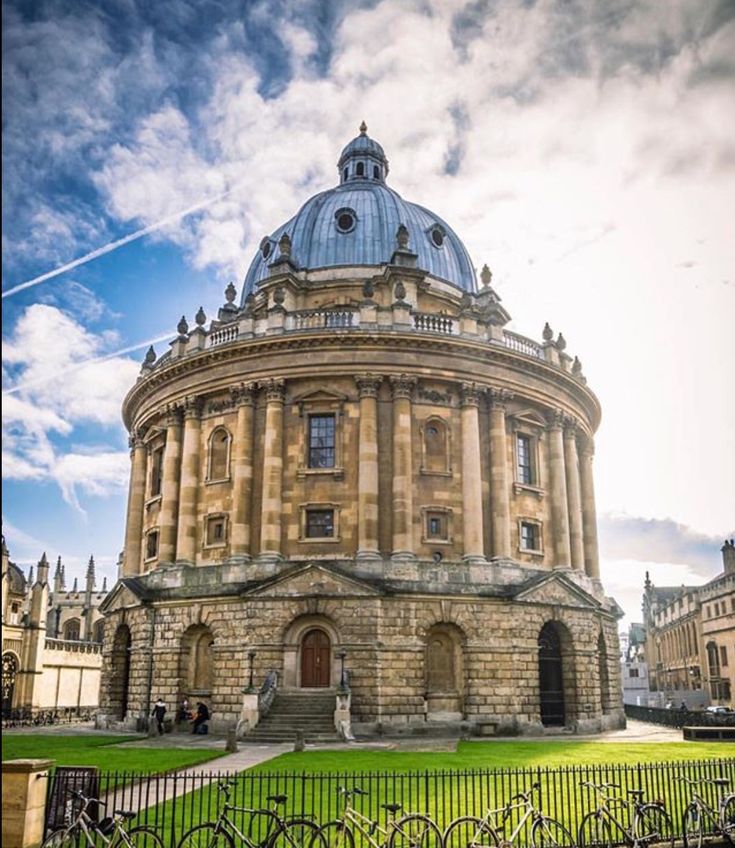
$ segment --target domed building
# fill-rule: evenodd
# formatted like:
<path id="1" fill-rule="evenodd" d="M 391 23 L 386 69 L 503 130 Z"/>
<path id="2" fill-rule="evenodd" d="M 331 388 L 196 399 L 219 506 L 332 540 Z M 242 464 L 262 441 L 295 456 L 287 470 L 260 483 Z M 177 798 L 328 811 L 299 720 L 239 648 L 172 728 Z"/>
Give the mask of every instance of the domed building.
<path id="1" fill-rule="evenodd" d="M 244 279 L 240 304 L 232 283 L 215 321 L 199 309 L 192 329 L 183 317 L 169 352 L 157 359 L 152 349 L 123 404 L 132 460 L 122 577 L 106 601 L 102 722 L 135 724 L 161 695 L 170 707 L 184 698 L 209 704 L 214 728 L 260 729 L 291 700 L 304 715 L 322 711 L 342 735 L 439 730 L 479 734 L 526 733 L 559 726 L 588 732 L 623 725 L 617 621 L 621 613 L 600 584 L 592 465 L 593 437 L 601 412 L 578 363 L 546 325 L 541 343 L 504 329 L 510 317 L 493 288 L 486 265 L 477 279 L 464 243 L 442 217 L 402 198 L 387 185 L 388 159 L 364 125 L 338 158 L 339 185 L 308 199 L 294 217 L 264 237 Z"/>

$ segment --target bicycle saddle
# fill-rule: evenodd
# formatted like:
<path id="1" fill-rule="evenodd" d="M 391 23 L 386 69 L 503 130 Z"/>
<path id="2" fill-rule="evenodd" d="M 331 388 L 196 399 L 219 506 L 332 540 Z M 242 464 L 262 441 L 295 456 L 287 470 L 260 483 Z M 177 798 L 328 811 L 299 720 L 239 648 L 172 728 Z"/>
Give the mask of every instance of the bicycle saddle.
<path id="1" fill-rule="evenodd" d="M 135 812 L 120 810 L 114 810 L 114 814 L 121 817 L 125 819 L 132 819 L 139 815 Z"/>
<path id="2" fill-rule="evenodd" d="M 645 793 L 644 790 L 638 789 L 628 789 L 628 795 L 642 799 Z"/>
<path id="3" fill-rule="evenodd" d="M 730 781 L 726 778 L 716 778 L 711 781 L 711 782 L 716 785 L 721 786 L 729 786 Z"/>
<path id="4" fill-rule="evenodd" d="M 399 812 L 402 808 L 402 804 L 392 803 L 382 804 L 381 807 L 383 809 L 394 814 Z"/>
<path id="5" fill-rule="evenodd" d="M 279 794 L 277 795 L 272 795 L 266 796 L 266 800 L 271 801 L 276 804 L 285 804 L 288 799 L 288 795 Z"/>

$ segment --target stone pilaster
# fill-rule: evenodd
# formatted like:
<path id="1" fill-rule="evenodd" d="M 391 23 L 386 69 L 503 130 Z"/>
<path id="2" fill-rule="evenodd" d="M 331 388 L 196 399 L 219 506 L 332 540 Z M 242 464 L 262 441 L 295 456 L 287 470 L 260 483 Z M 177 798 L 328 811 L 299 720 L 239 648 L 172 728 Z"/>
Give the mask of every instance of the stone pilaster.
<path id="1" fill-rule="evenodd" d="M 147 449 L 144 443 L 142 430 L 134 430 L 130 437 L 129 442 L 131 453 L 131 470 L 127 511 L 123 569 L 123 577 L 136 576 L 141 573 L 142 534 L 144 514 L 145 494 L 147 471 Z"/>
<path id="2" fill-rule="evenodd" d="M 159 549 L 158 562 L 173 562 L 176 557 L 177 525 L 178 517 L 181 453 L 181 407 L 177 404 L 170 404 L 166 411 L 166 439 L 163 464 L 163 476 L 161 490 Z"/>
<path id="3" fill-rule="evenodd" d="M 392 487 L 393 525 L 393 557 L 399 559 L 414 558 L 413 520 L 413 480 L 412 457 L 412 399 L 417 378 L 402 374 L 390 377 L 393 399 L 393 483 Z"/>
<path id="4" fill-rule="evenodd" d="M 599 581 L 600 576 L 595 497 L 593 475 L 593 466 L 594 444 L 591 437 L 580 438 L 579 453 L 579 462 L 582 514 L 585 570 L 588 576 Z"/>
<path id="5" fill-rule="evenodd" d="M 489 391 L 490 414 L 490 441 L 491 463 L 490 481 L 492 528 L 492 558 L 509 558 L 511 554 L 510 531 L 510 510 L 507 457 L 506 408 L 512 395 L 504 390 L 493 389 Z"/>
<path id="6" fill-rule="evenodd" d="M 482 492 L 479 423 L 479 406 L 482 390 L 475 383 L 464 383 L 461 388 L 462 489 L 463 511 L 463 559 L 473 561 L 484 561 Z"/>
<path id="7" fill-rule="evenodd" d="M 571 561 L 567 488 L 564 455 L 563 422 L 563 416 L 560 410 L 552 410 L 548 416 L 548 424 L 547 429 L 549 445 L 549 470 L 551 497 L 552 536 L 555 568 L 569 568 Z"/>
<path id="8" fill-rule="evenodd" d="M 253 480 L 253 433 L 255 384 L 241 384 L 230 388 L 230 392 L 237 406 L 237 420 L 233 446 L 233 498 L 231 544 L 232 557 L 249 558 L 251 542 L 251 516 L 250 512 Z"/>
<path id="9" fill-rule="evenodd" d="M 355 375 L 359 398 L 359 431 L 358 504 L 358 559 L 380 559 L 378 538 L 379 526 L 378 491 L 378 444 L 377 421 L 377 395 L 383 377 L 371 374 Z"/>
<path id="10" fill-rule="evenodd" d="M 194 396 L 188 396 L 183 403 L 184 426 L 179 497 L 178 530 L 177 534 L 176 553 L 177 560 L 191 564 L 195 562 L 198 548 L 197 541 L 197 506 L 200 478 L 201 456 L 201 420 L 202 398 Z"/>
<path id="11" fill-rule="evenodd" d="M 568 509 L 570 548 L 572 568 L 576 570 L 584 570 L 585 566 L 579 465 L 578 461 L 576 435 L 577 423 L 574 419 L 566 419 L 564 430 L 564 452 Z"/>
<path id="12" fill-rule="evenodd" d="M 283 415 L 285 396 L 285 379 L 272 379 L 262 384 L 265 391 L 266 401 L 266 417 L 264 438 L 263 481 L 260 550 L 260 558 L 274 560 L 282 558 L 281 548 L 283 451 Z"/>

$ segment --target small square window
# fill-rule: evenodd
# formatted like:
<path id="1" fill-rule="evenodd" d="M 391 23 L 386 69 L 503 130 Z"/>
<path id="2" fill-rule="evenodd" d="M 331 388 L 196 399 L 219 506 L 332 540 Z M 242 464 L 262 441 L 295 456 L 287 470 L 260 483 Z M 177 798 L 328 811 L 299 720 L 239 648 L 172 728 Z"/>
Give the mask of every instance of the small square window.
<path id="1" fill-rule="evenodd" d="M 541 551 L 540 525 L 530 522 L 521 522 L 520 529 L 520 546 L 521 550 L 534 551 Z"/>
<path id="2" fill-rule="evenodd" d="M 335 468 L 335 415 L 331 414 L 309 415 L 308 440 L 308 468 Z"/>
<path id="3" fill-rule="evenodd" d="M 314 509 L 306 511 L 305 534 L 306 538 L 330 538 L 334 537 L 334 510 L 328 509 Z"/>
<path id="4" fill-rule="evenodd" d="M 448 518 L 446 513 L 436 512 L 427 512 L 426 517 L 426 538 L 432 540 L 442 540 L 446 541 L 448 538 Z"/>
<path id="5" fill-rule="evenodd" d="M 629 677 L 632 678 L 638 678 L 639 676 L 639 670 L 636 668 L 630 668 L 629 671 Z"/>
<path id="6" fill-rule="evenodd" d="M 226 520 L 224 516 L 214 516 L 207 519 L 206 532 L 206 546 L 213 546 L 224 545 L 226 540 Z"/>
<path id="7" fill-rule="evenodd" d="M 159 532 L 156 530 L 148 533 L 146 539 L 146 559 L 151 559 L 157 557 L 158 553 L 158 548 Z"/>

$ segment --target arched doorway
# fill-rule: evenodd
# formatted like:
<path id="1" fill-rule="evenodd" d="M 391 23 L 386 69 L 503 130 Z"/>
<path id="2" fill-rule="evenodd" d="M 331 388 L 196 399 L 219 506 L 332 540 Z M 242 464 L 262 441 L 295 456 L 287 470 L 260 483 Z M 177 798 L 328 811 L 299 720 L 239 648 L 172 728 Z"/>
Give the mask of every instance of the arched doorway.
<path id="1" fill-rule="evenodd" d="M 328 635 L 323 629 L 313 628 L 306 632 L 301 643 L 301 672 L 300 679 L 302 688 L 318 688 L 329 687 L 331 683 L 331 641 Z"/>
<path id="2" fill-rule="evenodd" d="M 541 722 L 545 726 L 564 726 L 566 718 L 564 691 L 564 674 L 561 639 L 559 631 L 553 622 L 547 622 L 541 630 L 538 639 L 539 661 L 539 681 Z"/>
<path id="3" fill-rule="evenodd" d="M 111 670 L 109 690 L 111 712 L 121 720 L 125 719 L 127 713 L 131 655 L 131 635 L 129 627 L 123 624 L 118 627 L 114 637 L 111 661 Z"/>
<path id="4" fill-rule="evenodd" d="M 2 659 L 2 717 L 8 717 L 12 709 L 13 703 L 13 697 L 18 668 L 18 658 L 12 653 L 8 652 L 3 654 Z"/>
<path id="5" fill-rule="evenodd" d="M 452 625 L 440 624 L 431 628 L 427 635 L 425 659 L 425 684 L 427 707 L 428 713 L 455 714 L 462 714 L 462 683 L 463 675 L 462 666 L 461 633 Z"/>

